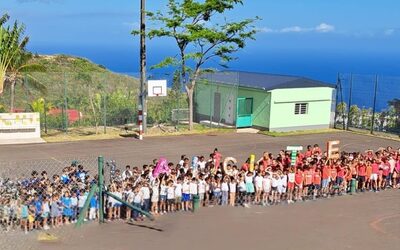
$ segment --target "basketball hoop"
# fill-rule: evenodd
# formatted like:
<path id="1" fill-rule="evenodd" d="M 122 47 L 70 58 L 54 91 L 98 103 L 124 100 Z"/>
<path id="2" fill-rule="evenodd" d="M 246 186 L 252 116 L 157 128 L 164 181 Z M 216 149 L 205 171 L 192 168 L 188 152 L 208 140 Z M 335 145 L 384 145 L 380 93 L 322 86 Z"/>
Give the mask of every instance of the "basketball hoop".
<path id="1" fill-rule="evenodd" d="M 167 96 L 167 81 L 165 80 L 149 80 L 148 83 L 148 96 L 151 97 L 156 97 Z"/>

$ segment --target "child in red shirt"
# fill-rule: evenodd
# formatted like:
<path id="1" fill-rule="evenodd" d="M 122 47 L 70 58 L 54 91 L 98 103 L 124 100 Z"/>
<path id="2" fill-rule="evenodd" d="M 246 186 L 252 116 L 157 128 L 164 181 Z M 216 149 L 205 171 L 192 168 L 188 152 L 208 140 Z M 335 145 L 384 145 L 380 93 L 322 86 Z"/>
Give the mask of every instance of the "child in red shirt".
<path id="1" fill-rule="evenodd" d="M 304 177 L 303 173 L 301 169 L 302 168 L 297 168 L 297 170 L 295 176 L 295 200 L 298 201 L 302 200 L 302 194 Z"/>

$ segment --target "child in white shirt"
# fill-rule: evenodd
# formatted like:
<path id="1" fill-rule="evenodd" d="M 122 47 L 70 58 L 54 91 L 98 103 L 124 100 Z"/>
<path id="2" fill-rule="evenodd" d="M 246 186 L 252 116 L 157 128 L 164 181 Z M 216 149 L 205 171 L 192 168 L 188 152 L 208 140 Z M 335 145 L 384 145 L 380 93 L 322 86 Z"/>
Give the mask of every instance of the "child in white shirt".
<path id="1" fill-rule="evenodd" d="M 269 201 L 271 190 L 271 179 L 270 174 L 271 173 L 267 172 L 264 177 L 263 180 L 263 200 L 262 202 L 264 206 L 269 205 Z"/>
<path id="2" fill-rule="evenodd" d="M 167 194 L 167 200 L 168 206 L 167 208 L 168 212 L 174 212 L 175 210 L 175 188 L 172 180 L 171 179 L 168 183 Z"/>
<path id="3" fill-rule="evenodd" d="M 234 177 L 231 177 L 230 179 L 229 188 L 230 194 L 229 201 L 229 205 L 234 207 L 235 206 L 236 194 L 236 186 L 237 184 Z"/>

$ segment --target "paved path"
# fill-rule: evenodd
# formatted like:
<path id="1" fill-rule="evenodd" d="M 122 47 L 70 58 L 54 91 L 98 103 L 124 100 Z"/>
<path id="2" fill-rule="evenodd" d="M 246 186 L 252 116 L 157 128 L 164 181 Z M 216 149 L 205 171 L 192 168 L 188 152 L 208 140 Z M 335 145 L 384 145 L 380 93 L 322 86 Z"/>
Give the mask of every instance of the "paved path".
<path id="1" fill-rule="evenodd" d="M 185 154 L 189 156 L 198 155 L 203 155 L 207 157 L 216 146 L 224 156 L 233 156 L 241 160 L 245 160 L 251 153 L 255 153 L 259 158 L 264 150 L 275 154 L 289 145 L 305 145 L 317 143 L 323 148 L 328 140 L 341 140 L 341 149 L 347 151 L 357 151 L 369 149 L 375 150 L 379 147 L 391 146 L 396 148 L 400 148 L 400 142 L 398 141 L 384 139 L 344 132 L 323 134 L 307 135 L 284 137 L 271 137 L 258 134 L 231 134 L 209 135 L 176 136 L 170 137 L 157 137 L 145 138 L 144 142 L 129 138 L 113 140 L 72 142 L 60 143 L 53 143 L 30 145 L 14 145 L 0 146 L 0 158 L 3 162 L 12 161 L 30 161 L 46 159 L 52 160 L 84 158 L 89 156 L 94 157 L 101 155 L 113 158 L 121 163 L 141 166 L 150 162 L 155 158 L 164 156 L 169 160 L 174 162 L 178 161 L 181 154 Z"/>

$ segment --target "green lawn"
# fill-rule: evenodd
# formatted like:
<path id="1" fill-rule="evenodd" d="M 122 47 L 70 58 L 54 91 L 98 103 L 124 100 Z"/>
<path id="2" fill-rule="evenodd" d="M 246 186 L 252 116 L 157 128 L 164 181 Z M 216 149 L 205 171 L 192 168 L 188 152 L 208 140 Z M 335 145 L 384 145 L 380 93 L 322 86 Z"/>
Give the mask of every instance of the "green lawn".
<path id="1" fill-rule="evenodd" d="M 291 136 L 300 135 L 317 134 L 332 133 L 341 132 L 341 130 L 333 129 L 322 129 L 320 130 L 304 130 L 285 132 L 280 132 L 264 131 L 260 131 L 259 134 L 262 134 L 274 137 L 280 137 Z"/>

